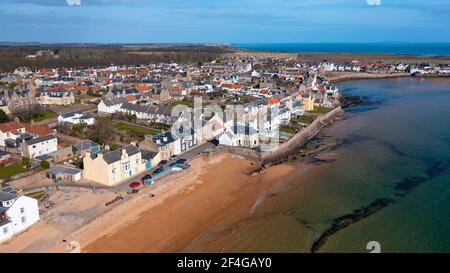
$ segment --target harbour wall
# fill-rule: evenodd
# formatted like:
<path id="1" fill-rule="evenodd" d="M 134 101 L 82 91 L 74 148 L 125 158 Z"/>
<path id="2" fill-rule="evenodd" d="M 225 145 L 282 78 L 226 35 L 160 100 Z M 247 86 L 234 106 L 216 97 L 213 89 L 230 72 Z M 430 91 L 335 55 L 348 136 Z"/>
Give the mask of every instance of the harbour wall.
<path id="1" fill-rule="evenodd" d="M 241 147 L 236 147 L 222 146 L 221 148 L 227 152 L 255 162 L 265 164 L 282 161 L 285 158 L 298 151 L 296 150 L 304 145 L 315 136 L 325 127 L 342 118 L 344 112 L 341 107 L 337 107 L 328 113 L 317 117 L 310 125 L 299 132 L 287 141 L 278 146 L 271 151 L 264 152 L 260 152 L 253 149 Z"/>
<path id="2" fill-rule="evenodd" d="M 325 127 L 335 122 L 336 120 L 341 119 L 344 112 L 341 107 L 337 107 L 328 113 L 324 115 L 318 117 L 307 127 L 299 132 L 287 141 L 281 144 L 275 148 L 271 151 L 263 152 L 261 154 L 261 160 L 264 164 L 280 160 L 280 159 L 288 156 L 296 150 L 304 145 L 315 136 Z"/>

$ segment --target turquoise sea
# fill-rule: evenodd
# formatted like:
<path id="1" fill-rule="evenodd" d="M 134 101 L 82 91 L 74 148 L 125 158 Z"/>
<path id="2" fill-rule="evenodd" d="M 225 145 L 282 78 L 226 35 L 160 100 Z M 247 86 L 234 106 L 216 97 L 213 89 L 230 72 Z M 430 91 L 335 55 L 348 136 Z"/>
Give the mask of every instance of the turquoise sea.
<path id="1" fill-rule="evenodd" d="M 305 164 L 300 162 L 294 163 L 297 168 L 285 177 L 281 177 L 266 199 L 257 206 L 253 214 L 216 238 L 208 245 L 203 245 L 193 251 L 203 250 L 231 252 L 310 252 L 312 244 L 327 230 L 332 226 L 334 219 L 360 211 L 378 199 L 389 198 L 392 203 L 329 236 L 318 252 L 367 252 L 367 243 L 374 240 L 380 243 L 382 252 L 450 252 L 450 139 L 450 83 L 408 78 L 354 81 L 338 84 L 343 93 L 367 97 L 371 104 L 348 109 L 344 120 L 325 130 L 321 135 L 323 141 L 341 143 L 333 149 L 322 153 L 319 157 L 334 160 L 321 164 L 311 164 L 303 171 Z"/>
<path id="2" fill-rule="evenodd" d="M 450 43 L 411 43 L 389 42 L 382 43 L 266 43 L 262 44 L 258 43 L 251 43 L 233 44 L 234 47 L 255 51 L 282 52 L 297 52 L 320 53 L 375 53 L 398 54 L 405 54 L 431 56 L 446 56 L 450 55 Z"/>

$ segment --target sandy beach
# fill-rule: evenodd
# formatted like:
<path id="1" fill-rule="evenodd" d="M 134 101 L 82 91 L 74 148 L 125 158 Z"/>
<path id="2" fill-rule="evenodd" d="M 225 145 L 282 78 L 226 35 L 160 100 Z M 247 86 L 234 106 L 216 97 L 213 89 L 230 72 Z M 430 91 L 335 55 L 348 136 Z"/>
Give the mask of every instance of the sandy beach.
<path id="1" fill-rule="evenodd" d="M 283 165 L 272 167 L 269 172 L 259 176 L 251 177 L 246 174 L 246 170 L 252 165 L 249 161 L 224 154 L 213 162 L 198 169 L 196 174 L 188 178 L 176 194 L 171 194 L 164 197 L 158 196 L 159 200 L 163 197 L 164 201 L 153 205 L 146 201 L 138 203 L 120 216 L 122 225 L 111 226 L 117 218 L 108 217 L 98 228 L 108 227 L 100 238 L 95 240 L 89 240 L 89 232 L 73 238 L 81 243 L 84 252 L 176 252 L 185 251 L 189 244 L 211 227 L 219 223 L 223 228 L 248 216 L 258 197 L 262 194 L 281 178 L 292 170 L 293 166 Z"/>

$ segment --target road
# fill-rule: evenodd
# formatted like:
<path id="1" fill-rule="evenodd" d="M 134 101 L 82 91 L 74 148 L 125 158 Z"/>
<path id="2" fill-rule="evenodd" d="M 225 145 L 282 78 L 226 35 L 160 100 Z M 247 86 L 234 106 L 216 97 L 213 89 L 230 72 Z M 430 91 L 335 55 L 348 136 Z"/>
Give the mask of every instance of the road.
<path id="1" fill-rule="evenodd" d="M 116 192 L 125 192 L 130 190 L 129 184 L 135 181 L 139 181 L 144 175 L 152 173 L 159 166 L 156 166 L 153 168 L 145 171 L 137 175 L 130 178 L 116 186 L 108 188 L 109 191 Z M 205 142 L 207 143 L 202 144 L 179 155 L 179 157 L 187 160 L 188 162 L 198 155 L 208 150 L 215 149 L 216 145 L 210 142 Z M 154 180 L 158 181 L 170 175 L 171 171 L 165 173 Z M 163 166 L 168 168 L 168 165 L 173 162 L 169 162 Z"/>
<path id="2" fill-rule="evenodd" d="M 145 174 L 149 174 L 153 172 L 153 171 L 160 166 L 156 166 L 153 168 L 145 171 L 134 176 L 115 186 L 111 187 L 106 186 L 95 183 L 64 182 L 58 184 L 59 187 L 74 188 L 87 188 L 92 189 L 94 188 L 98 190 L 103 189 L 107 190 L 111 192 L 126 192 L 130 190 L 129 184 L 135 181 L 139 181 Z M 179 155 L 179 158 L 183 158 L 189 161 L 198 155 L 208 150 L 215 149 L 216 145 L 209 142 L 207 142 Z M 50 186 L 54 185 L 52 181 L 47 185 L 43 185 L 36 187 L 32 187 L 24 189 L 24 190 L 28 191 L 41 189 L 45 186 Z M 160 176 L 154 180 L 158 181 L 168 176 L 173 172 L 170 171 Z M 170 163 L 173 162 L 169 162 L 163 166 L 167 168 Z"/>

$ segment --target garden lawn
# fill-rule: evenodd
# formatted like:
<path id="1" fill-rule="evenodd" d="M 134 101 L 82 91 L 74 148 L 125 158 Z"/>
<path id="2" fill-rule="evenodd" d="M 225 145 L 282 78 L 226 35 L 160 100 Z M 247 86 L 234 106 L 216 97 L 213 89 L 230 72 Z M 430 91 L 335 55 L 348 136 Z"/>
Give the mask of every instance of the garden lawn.
<path id="1" fill-rule="evenodd" d="M 122 123 L 124 122 L 120 122 L 112 126 L 116 129 L 128 132 L 134 134 L 140 135 L 151 134 L 155 134 L 159 133 L 159 131 L 149 128 L 144 128 L 139 126 L 135 126 L 130 124 Z"/>
<path id="2" fill-rule="evenodd" d="M 313 111 L 309 111 L 307 112 L 318 114 L 326 114 L 332 110 L 334 109 L 332 108 L 328 108 L 320 106 L 316 106 Z"/>
<path id="3" fill-rule="evenodd" d="M 40 122 L 48 119 L 55 118 L 59 115 L 58 114 L 48 109 L 45 109 L 38 117 L 34 117 L 33 120 L 35 122 Z"/>
<path id="4" fill-rule="evenodd" d="M 24 168 L 24 165 L 20 163 L 4 167 L 0 167 L 0 179 L 6 178 L 28 171 L 28 169 Z"/>

